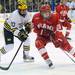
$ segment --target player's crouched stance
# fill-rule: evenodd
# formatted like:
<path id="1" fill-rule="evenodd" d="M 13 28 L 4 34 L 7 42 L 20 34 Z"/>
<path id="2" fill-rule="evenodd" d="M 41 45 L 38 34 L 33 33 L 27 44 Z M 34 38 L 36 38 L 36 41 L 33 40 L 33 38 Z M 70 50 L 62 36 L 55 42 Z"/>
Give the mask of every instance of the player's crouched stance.
<path id="1" fill-rule="evenodd" d="M 31 18 L 29 12 L 27 10 L 27 5 L 24 3 L 19 2 L 18 5 L 18 9 L 13 12 L 9 18 L 5 21 L 4 26 L 4 33 L 5 43 L 6 45 L 0 49 L 0 50 L 2 54 L 6 54 L 7 52 L 13 48 L 14 44 L 14 35 L 17 36 L 18 39 L 22 41 L 23 41 L 23 57 L 24 61 L 33 61 L 34 59 L 34 57 L 29 56 L 30 47 L 30 43 L 28 35 L 31 31 Z"/>
<path id="2" fill-rule="evenodd" d="M 47 63 L 49 67 L 53 67 L 53 64 L 49 57 L 47 52 L 45 48 L 45 47 L 48 42 L 52 42 L 55 46 L 57 49 L 59 47 L 60 48 L 65 51 L 66 51 L 71 54 L 75 57 L 75 51 L 74 50 L 69 43 L 62 33 L 61 29 L 62 31 L 62 27 L 59 22 L 59 18 L 57 14 L 51 14 L 50 10 L 51 12 L 51 10 L 50 6 L 47 4 L 43 4 L 45 5 L 41 5 L 40 8 L 40 13 L 35 14 L 32 20 L 34 32 L 37 34 L 37 38 L 36 39 L 35 44 L 40 54 L 46 62 Z"/>

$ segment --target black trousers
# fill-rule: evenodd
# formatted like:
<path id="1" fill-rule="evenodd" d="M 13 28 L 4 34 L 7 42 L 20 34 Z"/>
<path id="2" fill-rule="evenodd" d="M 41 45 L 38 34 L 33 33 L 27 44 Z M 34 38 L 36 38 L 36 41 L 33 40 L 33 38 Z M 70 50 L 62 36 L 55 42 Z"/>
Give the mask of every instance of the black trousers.
<path id="1" fill-rule="evenodd" d="M 13 33 L 4 28 L 4 34 L 5 44 L 13 44 L 14 42 L 14 38 Z"/>

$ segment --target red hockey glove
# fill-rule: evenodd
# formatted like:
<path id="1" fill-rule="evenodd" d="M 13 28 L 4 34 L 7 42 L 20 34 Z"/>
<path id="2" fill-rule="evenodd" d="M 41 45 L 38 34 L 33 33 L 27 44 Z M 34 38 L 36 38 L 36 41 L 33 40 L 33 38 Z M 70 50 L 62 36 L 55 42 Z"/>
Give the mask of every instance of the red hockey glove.
<path id="1" fill-rule="evenodd" d="M 57 48 L 61 46 L 62 42 L 62 41 L 63 40 L 59 39 L 55 41 L 55 47 Z"/>

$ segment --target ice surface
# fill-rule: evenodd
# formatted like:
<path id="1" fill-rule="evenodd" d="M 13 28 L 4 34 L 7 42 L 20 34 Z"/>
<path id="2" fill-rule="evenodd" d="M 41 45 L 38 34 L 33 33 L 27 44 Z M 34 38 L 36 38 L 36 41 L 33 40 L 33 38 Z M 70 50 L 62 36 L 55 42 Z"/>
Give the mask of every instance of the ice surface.
<path id="1" fill-rule="evenodd" d="M 40 55 L 37 49 L 36 49 L 34 41 L 35 41 L 36 36 L 37 35 L 32 32 L 30 35 L 31 41 L 31 48 L 30 55 L 34 56 L 35 57 L 35 61 L 33 62 L 23 62 L 22 55 L 22 46 L 18 54 L 13 63 L 8 71 L 6 71 L 0 70 L 0 75 L 75 75 L 75 65 L 60 49 L 56 49 L 53 45 L 52 43 L 47 44 L 46 48 L 50 57 L 54 64 L 55 68 L 53 69 L 48 68 L 47 64 L 46 64 Z M 14 55 L 17 50 L 18 46 L 20 45 L 20 41 L 16 38 L 15 39 L 14 49 L 6 54 L 1 56 L 1 63 L 0 65 L 3 66 L 8 66 Z M 72 41 L 69 41 L 74 48 L 75 42 L 75 24 L 72 24 L 72 30 L 70 36 L 72 39 Z M 4 45 L 4 41 L 3 34 L 2 30 L 3 26 L 4 25 L 0 24 L 0 48 Z"/>

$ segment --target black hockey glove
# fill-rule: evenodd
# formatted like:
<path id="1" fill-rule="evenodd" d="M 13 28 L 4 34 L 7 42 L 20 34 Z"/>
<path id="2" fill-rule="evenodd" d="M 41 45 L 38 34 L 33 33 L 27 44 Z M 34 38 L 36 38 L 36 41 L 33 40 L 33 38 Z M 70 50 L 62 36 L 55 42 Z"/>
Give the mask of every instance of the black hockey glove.
<path id="1" fill-rule="evenodd" d="M 25 30 L 29 33 L 30 33 L 32 28 L 31 23 L 27 23 L 26 25 L 25 23 Z"/>
<path id="2" fill-rule="evenodd" d="M 25 31 L 24 29 L 21 29 L 19 33 L 18 34 L 18 39 L 22 41 L 25 41 L 26 40 L 28 36 Z"/>
<path id="3" fill-rule="evenodd" d="M 53 38 L 51 39 L 55 39 L 55 34 L 51 29 L 50 32 L 50 36 Z"/>

